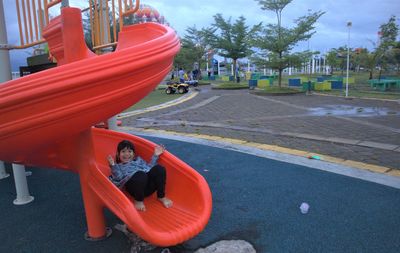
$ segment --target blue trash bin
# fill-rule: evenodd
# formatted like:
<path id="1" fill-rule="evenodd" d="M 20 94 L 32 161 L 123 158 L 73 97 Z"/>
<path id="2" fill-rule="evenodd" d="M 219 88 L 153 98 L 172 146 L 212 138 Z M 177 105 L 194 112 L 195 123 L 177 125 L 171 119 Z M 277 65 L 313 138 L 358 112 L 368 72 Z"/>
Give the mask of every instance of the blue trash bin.
<path id="1" fill-rule="evenodd" d="M 301 79 L 299 78 L 291 78 L 287 81 L 289 81 L 289 86 L 301 86 Z"/>
<path id="2" fill-rule="evenodd" d="M 249 89 L 254 89 L 257 85 L 257 80 L 253 79 L 250 79 L 249 81 L 248 79 Z"/>
<path id="3" fill-rule="evenodd" d="M 343 81 L 338 80 L 334 80 L 332 81 L 331 82 L 331 88 L 334 89 L 343 89 Z"/>

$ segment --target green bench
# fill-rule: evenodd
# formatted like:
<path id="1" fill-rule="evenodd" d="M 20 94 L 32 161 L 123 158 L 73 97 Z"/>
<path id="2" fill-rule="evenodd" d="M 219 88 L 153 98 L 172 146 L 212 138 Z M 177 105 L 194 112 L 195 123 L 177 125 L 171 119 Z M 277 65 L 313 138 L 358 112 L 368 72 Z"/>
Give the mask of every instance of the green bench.
<path id="1" fill-rule="evenodd" d="M 380 79 L 382 80 L 376 79 L 372 79 L 368 81 L 371 86 L 371 88 L 376 89 L 378 89 L 382 91 L 386 91 L 394 88 L 399 90 L 400 86 L 400 79 Z"/>

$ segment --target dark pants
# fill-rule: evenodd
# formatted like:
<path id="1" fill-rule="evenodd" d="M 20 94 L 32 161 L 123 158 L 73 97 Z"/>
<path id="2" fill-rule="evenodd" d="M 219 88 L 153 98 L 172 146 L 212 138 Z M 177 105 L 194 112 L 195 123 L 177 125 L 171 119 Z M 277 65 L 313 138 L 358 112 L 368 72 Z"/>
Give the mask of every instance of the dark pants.
<path id="1" fill-rule="evenodd" d="M 136 201 L 143 201 L 145 196 L 146 197 L 157 191 L 157 197 L 162 199 L 165 195 L 166 172 L 165 168 L 160 165 L 156 165 L 148 172 L 139 171 L 134 174 L 128 181 L 125 185 L 126 190 L 133 196 Z"/>

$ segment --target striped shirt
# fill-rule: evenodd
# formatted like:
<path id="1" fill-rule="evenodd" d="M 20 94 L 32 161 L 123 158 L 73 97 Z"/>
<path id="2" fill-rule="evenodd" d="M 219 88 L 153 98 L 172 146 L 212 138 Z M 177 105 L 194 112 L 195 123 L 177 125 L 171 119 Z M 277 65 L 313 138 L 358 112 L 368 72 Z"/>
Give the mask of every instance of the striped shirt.
<path id="1" fill-rule="evenodd" d="M 141 171 L 146 172 L 150 171 L 151 168 L 155 166 L 158 160 L 159 156 L 155 155 L 153 155 L 150 163 L 148 163 L 141 158 L 142 157 L 137 157 L 136 159 L 131 161 L 127 163 L 123 163 L 115 164 L 111 167 L 111 174 L 110 179 L 118 188 L 122 188 L 125 184 L 136 172 Z"/>

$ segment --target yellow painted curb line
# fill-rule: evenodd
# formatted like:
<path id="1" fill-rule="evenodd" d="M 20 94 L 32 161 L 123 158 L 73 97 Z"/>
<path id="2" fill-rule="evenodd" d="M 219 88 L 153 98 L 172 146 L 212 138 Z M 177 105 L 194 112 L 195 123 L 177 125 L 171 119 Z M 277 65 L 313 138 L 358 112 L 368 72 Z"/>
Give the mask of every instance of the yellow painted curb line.
<path id="1" fill-rule="evenodd" d="M 391 176 L 395 176 L 400 177 L 400 170 L 392 169 L 387 167 L 369 164 L 361 162 L 351 160 L 347 160 L 326 155 L 299 150 L 282 147 L 274 145 L 265 144 L 245 141 L 245 140 L 236 139 L 202 134 L 189 133 L 185 133 L 166 130 L 148 129 L 129 127 L 121 127 L 121 129 L 139 131 L 149 132 L 154 133 L 161 133 L 179 136 L 192 137 L 208 140 L 215 141 L 220 141 L 231 144 L 237 144 L 250 147 L 254 147 L 263 150 L 273 151 L 297 156 L 304 157 L 318 156 L 322 158 L 321 160 L 324 161 L 356 168 L 362 170 L 366 170 L 377 173 L 386 174 Z"/>
<path id="2" fill-rule="evenodd" d="M 400 170 L 395 170 L 393 169 L 385 173 L 393 176 L 395 176 L 400 177 Z"/>

